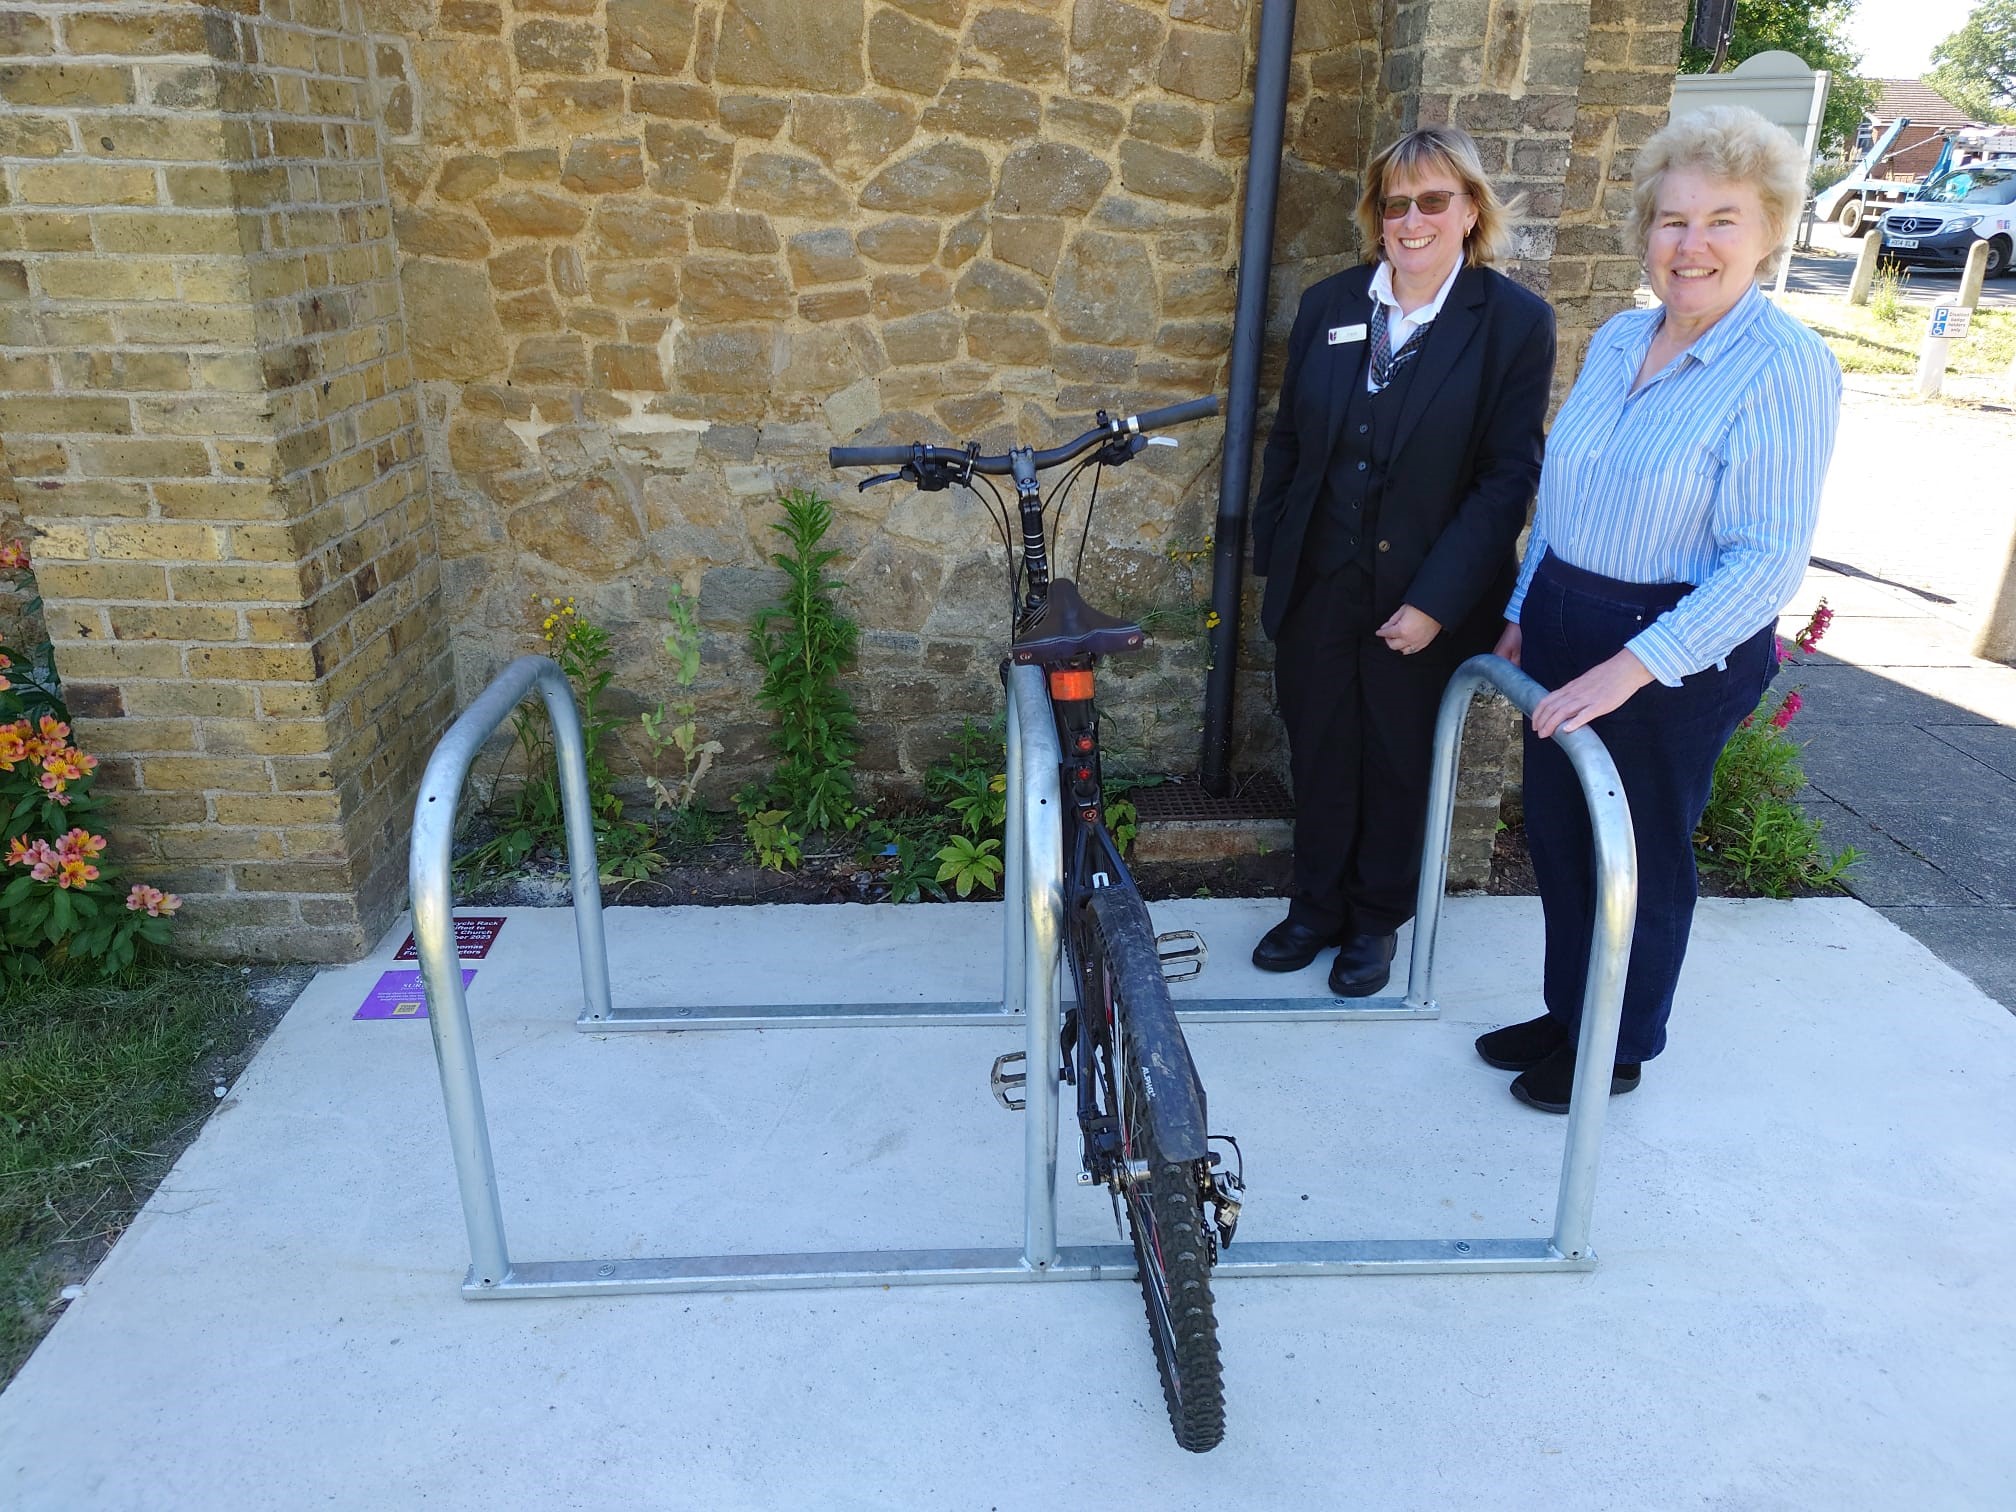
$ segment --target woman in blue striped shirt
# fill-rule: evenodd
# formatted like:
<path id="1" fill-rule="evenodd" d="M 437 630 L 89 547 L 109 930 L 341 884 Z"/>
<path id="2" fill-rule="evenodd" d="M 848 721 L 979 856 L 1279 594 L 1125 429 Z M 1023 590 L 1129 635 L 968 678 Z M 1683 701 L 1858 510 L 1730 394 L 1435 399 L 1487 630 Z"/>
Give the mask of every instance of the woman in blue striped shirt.
<path id="1" fill-rule="evenodd" d="M 1567 759 L 1548 737 L 1591 725 L 1615 758 L 1629 802 L 1638 851 L 1638 906 L 1611 1092 L 1635 1088 L 1642 1062 L 1660 1054 L 1698 890 L 1692 842 L 1722 746 L 1757 705 L 1776 666 L 1774 621 L 1802 582 L 1838 421 L 1840 369 L 1822 341 L 1767 301 L 1756 282 L 1773 271 L 1805 193 L 1803 157 L 1786 133 L 1750 110 L 1708 109 L 1668 125 L 1638 152 L 1631 224 L 1659 307 L 1622 313 L 1602 326 L 1550 434 L 1530 541 L 1498 650 L 1550 689 L 1526 727 L 1524 801 L 1528 841 L 1545 912 L 1544 1016 L 1481 1036 L 1476 1047 L 1488 1064 L 1517 1072 L 1513 1095 L 1543 1111 L 1567 1111 L 1596 902 L 1593 849 L 1585 797 Z"/>

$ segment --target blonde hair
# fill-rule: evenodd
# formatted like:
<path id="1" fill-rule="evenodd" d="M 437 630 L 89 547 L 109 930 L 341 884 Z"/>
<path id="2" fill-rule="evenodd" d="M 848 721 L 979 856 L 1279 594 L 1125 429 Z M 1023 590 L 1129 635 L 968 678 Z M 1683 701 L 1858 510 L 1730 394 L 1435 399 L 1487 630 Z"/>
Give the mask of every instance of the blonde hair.
<path id="1" fill-rule="evenodd" d="M 1459 128 L 1444 126 L 1417 129 L 1375 154 L 1367 168 L 1364 188 L 1356 208 L 1356 219 L 1365 243 L 1368 263 L 1383 259 L 1382 233 L 1383 219 L 1378 208 L 1392 180 L 1403 174 L 1419 178 L 1424 172 L 1440 169 L 1455 177 L 1476 213 L 1477 221 L 1465 238 L 1464 254 L 1467 265 L 1489 264 L 1503 252 L 1508 234 L 1509 209 L 1485 176 L 1475 140 Z"/>
<path id="2" fill-rule="evenodd" d="M 1801 150 L 1786 131 L 1747 107 L 1725 106 L 1702 110 L 1671 121 L 1639 149 L 1634 167 L 1632 206 L 1626 228 L 1641 258 L 1647 254 L 1663 178 L 1670 171 L 1692 169 L 1716 179 L 1749 186 L 1758 193 L 1773 249 L 1759 265 L 1759 276 L 1773 276 L 1805 199 L 1807 170 Z"/>

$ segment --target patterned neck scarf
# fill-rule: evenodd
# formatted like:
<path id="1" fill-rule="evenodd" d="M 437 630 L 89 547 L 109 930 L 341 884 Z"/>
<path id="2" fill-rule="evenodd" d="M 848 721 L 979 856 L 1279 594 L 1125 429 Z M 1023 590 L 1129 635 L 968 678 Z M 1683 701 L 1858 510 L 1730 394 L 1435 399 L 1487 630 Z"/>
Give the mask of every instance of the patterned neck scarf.
<path id="1" fill-rule="evenodd" d="M 1397 351 L 1391 350 L 1389 331 L 1389 308 L 1383 300 L 1374 298 L 1370 322 L 1371 352 L 1371 378 L 1374 391 L 1383 390 L 1402 366 L 1418 354 L 1432 325 L 1432 321 L 1416 327 Z"/>

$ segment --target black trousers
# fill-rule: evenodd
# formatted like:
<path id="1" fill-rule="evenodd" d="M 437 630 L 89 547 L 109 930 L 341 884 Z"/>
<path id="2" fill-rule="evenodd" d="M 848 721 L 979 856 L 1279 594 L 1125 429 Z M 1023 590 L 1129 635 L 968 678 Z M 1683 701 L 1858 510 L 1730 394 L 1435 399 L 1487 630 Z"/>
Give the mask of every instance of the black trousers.
<path id="1" fill-rule="evenodd" d="M 1300 581 L 1276 644 L 1276 692 L 1289 743 L 1295 802 L 1293 893 L 1288 917 L 1304 927 L 1332 934 L 1393 932 L 1413 916 L 1421 862 L 1433 735 L 1440 699 L 1458 658 L 1452 626 L 1412 657 L 1392 651 L 1373 633 L 1385 617 L 1374 610 L 1369 576 L 1355 565 Z"/>
<path id="2" fill-rule="evenodd" d="M 1631 814 L 1637 853 L 1638 899 L 1616 1058 L 1640 1063 L 1661 1053 L 1699 889 L 1692 840 L 1710 792 L 1716 759 L 1743 718 L 1753 713 L 1776 669 L 1775 627 L 1768 624 L 1729 653 L 1725 666 L 1691 674 L 1676 689 L 1649 683 L 1617 710 L 1591 723 L 1617 765 Z M 1553 740 L 1536 740 L 1529 721 L 1525 729 L 1524 807 L 1527 838 L 1545 916 L 1544 994 L 1547 1011 L 1574 1032 L 1579 1029 L 1596 906 L 1594 850 L 1586 800 L 1571 764 Z M 1549 553 L 1537 571 L 1521 609 L 1522 667 L 1544 687 L 1555 689 L 1612 656 L 1650 621 L 1690 591 L 1689 586 L 1622 583 L 1563 563 Z"/>

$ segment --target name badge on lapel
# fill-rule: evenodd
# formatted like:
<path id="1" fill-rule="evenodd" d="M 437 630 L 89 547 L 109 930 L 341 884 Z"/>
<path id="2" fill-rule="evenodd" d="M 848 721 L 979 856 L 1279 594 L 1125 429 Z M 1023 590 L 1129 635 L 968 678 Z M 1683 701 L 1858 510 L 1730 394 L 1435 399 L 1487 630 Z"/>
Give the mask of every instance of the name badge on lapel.
<path id="1" fill-rule="evenodd" d="M 1327 344 L 1333 346 L 1361 342 L 1367 338 L 1367 326 L 1363 323 L 1329 328 L 1327 332 Z"/>

